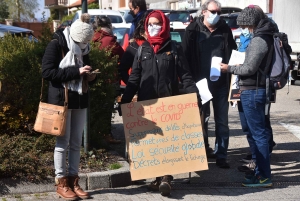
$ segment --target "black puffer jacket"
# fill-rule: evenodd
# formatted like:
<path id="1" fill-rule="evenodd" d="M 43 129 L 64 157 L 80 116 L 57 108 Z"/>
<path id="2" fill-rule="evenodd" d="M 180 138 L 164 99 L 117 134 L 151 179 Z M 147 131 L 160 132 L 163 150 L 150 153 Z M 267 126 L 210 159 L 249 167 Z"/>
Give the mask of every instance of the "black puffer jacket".
<path id="1" fill-rule="evenodd" d="M 183 54 L 181 47 L 177 44 L 177 54 L 178 58 L 176 63 L 175 58 L 172 49 L 172 44 L 171 40 L 168 40 L 159 51 L 155 54 L 149 42 L 145 41 L 142 45 L 141 62 L 138 61 L 138 54 L 136 54 L 133 65 L 132 72 L 129 78 L 126 89 L 122 98 L 122 103 L 126 103 L 130 102 L 137 91 L 138 91 L 138 101 L 167 97 L 174 95 L 178 95 L 179 91 L 178 86 L 178 77 L 179 77 L 187 93 L 191 93 L 196 92 L 198 95 L 198 90 L 193 80 L 191 75 L 188 70 L 188 64 Z"/>
<path id="2" fill-rule="evenodd" d="M 216 86 L 222 85 L 226 82 L 227 78 L 226 74 L 222 73 L 218 81 L 212 82 L 211 83 L 210 79 L 211 58 L 214 56 L 221 57 L 223 58 L 222 62 L 228 64 L 232 50 L 237 48 L 235 41 L 233 40 L 233 36 L 231 30 L 224 20 L 220 20 L 216 25 L 216 29 L 211 33 L 208 29 L 203 22 L 203 17 L 197 17 L 186 29 L 185 34 L 182 43 L 183 50 L 187 60 L 188 60 L 191 73 L 195 81 L 196 82 L 204 78 L 208 79 L 208 84 Z"/>
<path id="3" fill-rule="evenodd" d="M 62 30 L 57 30 L 54 34 L 53 39 L 48 45 L 45 51 L 42 62 L 42 76 L 44 79 L 49 81 L 48 98 L 48 103 L 63 106 L 65 98 L 64 88 L 62 83 L 65 82 L 80 78 L 80 73 L 78 68 L 73 67 L 69 67 L 62 69 L 58 67 L 63 57 L 63 52 L 65 56 L 69 50 L 67 44 L 65 37 Z M 79 95 L 78 92 L 70 91 L 69 89 L 68 94 L 68 101 L 69 99 L 68 108 L 71 109 L 75 109 L 86 108 L 88 105 L 88 94 L 83 92 L 83 95 Z M 84 55 L 83 60 L 84 64 L 89 65 L 89 59 L 88 55 Z"/>
<path id="4" fill-rule="evenodd" d="M 123 55 L 120 61 L 120 63 L 118 67 L 118 70 L 121 78 L 124 83 L 127 84 L 129 77 L 128 71 L 132 66 L 134 59 L 134 57 L 136 53 L 139 46 L 136 41 L 132 41 L 134 42 L 130 42 L 129 46 L 126 49 L 126 50 Z"/>

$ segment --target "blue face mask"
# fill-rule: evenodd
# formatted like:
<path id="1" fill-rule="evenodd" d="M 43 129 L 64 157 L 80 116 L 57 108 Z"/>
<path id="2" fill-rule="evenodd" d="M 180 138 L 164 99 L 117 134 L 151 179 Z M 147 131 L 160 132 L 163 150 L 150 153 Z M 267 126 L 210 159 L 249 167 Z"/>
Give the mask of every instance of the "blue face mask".
<path id="1" fill-rule="evenodd" d="M 248 38 L 252 35 L 251 34 L 248 28 L 244 28 L 246 29 L 242 29 L 241 31 L 243 35 L 247 38 Z"/>
<path id="2" fill-rule="evenodd" d="M 220 17 L 217 13 L 214 14 L 210 13 L 208 19 L 207 17 L 207 22 L 212 25 L 214 25 L 219 21 Z"/>

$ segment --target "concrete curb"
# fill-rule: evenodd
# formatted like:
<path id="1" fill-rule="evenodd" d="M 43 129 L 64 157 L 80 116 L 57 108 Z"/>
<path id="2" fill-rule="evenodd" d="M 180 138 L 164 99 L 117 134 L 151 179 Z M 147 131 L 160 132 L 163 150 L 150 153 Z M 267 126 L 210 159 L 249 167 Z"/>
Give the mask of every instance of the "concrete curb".
<path id="1" fill-rule="evenodd" d="M 129 168 L 128 162 L 124 160 L 120 160 L 119 162 L 122 166 L 120 169 L 101 172 L 95 172 L 89 173 L 79 174 L 80 178 L 80 186 L 85 190 L 93 190 L 101 188 L 108 188 L 123 187 L 128 186 L 132 184 Z M 40 183 L 36 183 L 26 182 L 21 180 L 5 179 L 0 179 L 0 195 L 17 194 L 30 194 L 37 193 L 54 192 L 55 190 L 54 181 L 54 177 L 49 177 L 49 178 Z"/>

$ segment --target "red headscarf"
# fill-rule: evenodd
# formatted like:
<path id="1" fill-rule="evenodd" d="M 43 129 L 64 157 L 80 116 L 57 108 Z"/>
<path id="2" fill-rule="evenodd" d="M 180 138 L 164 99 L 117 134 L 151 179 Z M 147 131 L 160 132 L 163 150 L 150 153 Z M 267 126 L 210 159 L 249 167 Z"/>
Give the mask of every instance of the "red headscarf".
<path id="1" fill-rule="evenodd" d="M 164 13 L 159 10 L 154 10 L 148 15 L 145 21 L 145 28 L 147 35 L 147 39 L 149 42 L 153 47 L 155 53 L 160 49 L 162 45 L 166 40 L 170 38 L 170 22 L 168 18 L 164 15 Z M 162 21 L 162 29 L 157 36 L 150 37 L 148 30 L 148 22 L 150 17 L 156 17 L 161 23 Z M 159 15 L 160 17 L 157 16 Z"/>

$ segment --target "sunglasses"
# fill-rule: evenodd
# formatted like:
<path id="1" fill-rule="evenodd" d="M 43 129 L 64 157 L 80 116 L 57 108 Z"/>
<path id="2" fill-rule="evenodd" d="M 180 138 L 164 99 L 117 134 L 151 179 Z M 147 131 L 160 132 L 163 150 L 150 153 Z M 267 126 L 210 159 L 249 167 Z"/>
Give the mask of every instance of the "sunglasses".
<path id="1" fill-rule="evenodd" d="M 217 13 L 219 16 L 221 13 L 221 11 L 211 10 L 207 10 L 213 14 Z"/>

